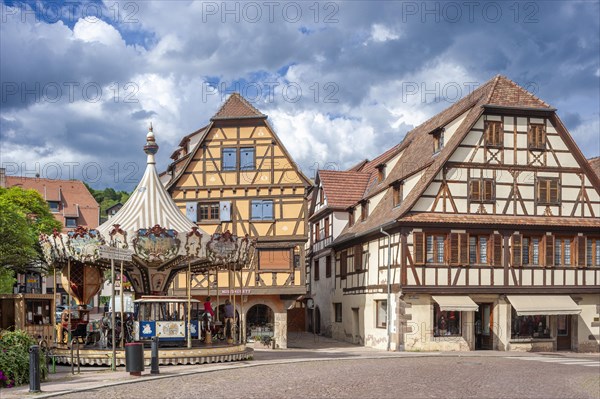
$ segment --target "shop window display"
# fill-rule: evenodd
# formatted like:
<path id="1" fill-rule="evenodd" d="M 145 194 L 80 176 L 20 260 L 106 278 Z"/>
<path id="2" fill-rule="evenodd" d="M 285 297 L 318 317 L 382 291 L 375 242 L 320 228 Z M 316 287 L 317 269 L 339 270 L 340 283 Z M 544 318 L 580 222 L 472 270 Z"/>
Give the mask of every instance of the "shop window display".
<path id="1" fill-rule="evenodd" d="M 434 306 L 434 336 L 438 337 L 445 336 L 461 336 L 461 326 L 460 317 L 461 313 L 457 311 L 441 311 L 437 302 Z"/>
<path id="2" fill-rule="evenodd" d="M 548 316 L 544 315 L 522 316 L 518 316 L 514 308 L 512 311 L 512 322 L 511 339 L 538 338 L 550 338 L 549 323 Z"/>

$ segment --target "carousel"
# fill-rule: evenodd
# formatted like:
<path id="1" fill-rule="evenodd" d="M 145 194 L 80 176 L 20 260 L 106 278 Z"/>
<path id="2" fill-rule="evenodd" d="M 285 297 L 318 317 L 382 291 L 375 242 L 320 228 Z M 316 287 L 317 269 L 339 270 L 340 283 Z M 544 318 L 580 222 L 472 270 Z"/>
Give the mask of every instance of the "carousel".
<path id="1" fill-rule="evenodd" d="M 59 363 L 89 365 L 125 365 L 124 345 L 131 342 L 144 342 L 144 359 L 148 366 L 151 358 L 149 342 L 154 339 L 159 342 L 159 364 L 191 364 L 243 360 L 250 358 L 252 350 L 246 348 L 236 317 L 227 319 L 225 324 L 215 319 L 210 302 L 204 303 L 191 297 L 190 282 L 194 275 L 215 273 L 219 270 L 238 271 L 250 261 L 254 253 L 255 241 L 247 237 L 237 237 L 227 232 L 210 236 L 199 228 L 182 213 L 161 184 L 155 166 L 155 155 L 159 149 L 151 126 L 147 135 L 144 151 L 147 155 L 147 165 L 143 177 L 125 205 L 110 219 L 96 229 L 87 229 L 80 226 L 66 234 L 57 232 L 39 237 L 47 263 L 60 271 L 63 286 L 69 295 L 77 304 L 76 308 L 65 310 L 57 321 L 53 355 Z M 109 273 L 112 284 L 111 310 L 100 320 L 91 321 L 87 304 L 92 297 L 98 293 Z M 133 309 L 125 309 L 122 289 L 117 307 L 115 304 L 115 275 L 117 271 L 130 282 L 136 296 Z M 188 288 L 186 297 L 168 297 L 167 289 L 179 273 L 185 273 Z M 234 297 L 231 305 L 235 316 L 239 306 Z M 73 350 L 76 346 L 79 354 L 74 357 Z"/>

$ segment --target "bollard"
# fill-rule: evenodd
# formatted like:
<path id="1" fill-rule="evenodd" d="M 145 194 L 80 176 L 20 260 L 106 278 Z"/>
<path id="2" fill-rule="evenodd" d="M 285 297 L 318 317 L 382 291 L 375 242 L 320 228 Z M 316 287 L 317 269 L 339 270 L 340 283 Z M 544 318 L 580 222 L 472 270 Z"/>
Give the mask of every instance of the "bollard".
<path id="1" fill-rule="evenodd" d="M 151 374 L 159 374 L 159 363 L 158 348 L 159 338 L 160 337 L 156 336 L 152 338 L 151 347 Z"/>
<path id="2" fill-rule="evenodd" d="M 40 385 L 40 370 L 39 345 L 31 345 L 29 349 L 29 392 L 34 393 L 41 392 Z"/>

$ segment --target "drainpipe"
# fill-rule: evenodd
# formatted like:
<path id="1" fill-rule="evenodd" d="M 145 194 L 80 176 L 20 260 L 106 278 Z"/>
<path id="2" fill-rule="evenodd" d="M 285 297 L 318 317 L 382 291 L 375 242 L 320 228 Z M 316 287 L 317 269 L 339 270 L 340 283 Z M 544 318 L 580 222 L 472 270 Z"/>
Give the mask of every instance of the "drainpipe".
<path id="1" fill-rule="evenodd" d="M 380 232 L 388 237 L 388 246 L 387 269 L 387 305 L 386 314 L 387 318 L 386 322 L 387 326 L 387 351 L 390 351 L 391 347 L 391 293 L 391 235 L 382 229 L 384 227 L 380 227 Z"/>

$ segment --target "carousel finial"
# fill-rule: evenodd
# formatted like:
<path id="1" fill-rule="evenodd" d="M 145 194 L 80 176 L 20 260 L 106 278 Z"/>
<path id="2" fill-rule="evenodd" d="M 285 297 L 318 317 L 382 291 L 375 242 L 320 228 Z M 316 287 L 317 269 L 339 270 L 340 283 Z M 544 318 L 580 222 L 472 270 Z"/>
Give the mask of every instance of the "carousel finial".
<path id="1" fill-rule="evenodd" d="M 148 130 L 146 144 L 144 147 L 144 151 L 148 156 L 147 163 L 149 164 L 153 164 L 155 163 L 154 156 L 157 152 L 159 148 L 159 147 L 156 143 L 155 136 L 153 132 L 153 128 L 152 123 L 150 123 L 149 132 Z"/>

